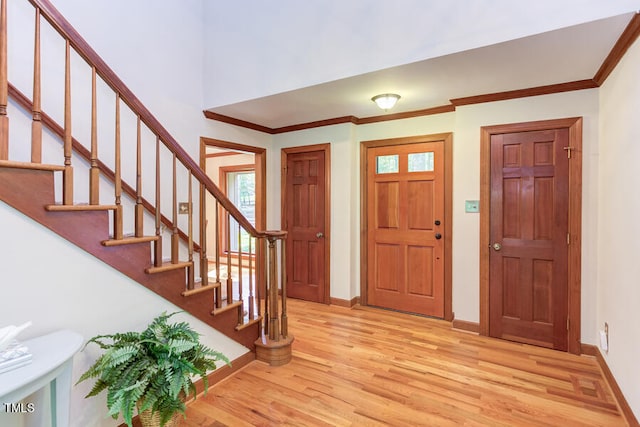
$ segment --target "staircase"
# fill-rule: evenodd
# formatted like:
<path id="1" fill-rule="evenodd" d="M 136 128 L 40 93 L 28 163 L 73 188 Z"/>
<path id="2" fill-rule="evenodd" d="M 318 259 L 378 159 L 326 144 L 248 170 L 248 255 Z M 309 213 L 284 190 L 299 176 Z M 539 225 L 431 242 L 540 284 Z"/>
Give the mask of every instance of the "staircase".
<path id="1" fill-rule="evenodd" d="M 47 0 L 28 0 L 34 9 L 35 25 L 32 100 L 10 84 L 7 77 L 7 15 L 7 0 L 1 0 L 0 11 L 0 199 L 9 205 L 256 353 L 257 358 L 275 365 L 287 363 L 291 356 L 292 337 L 287 332 L 286 289 L 282 289 L 280 297 L 278 270 L 284 275 L 283 258 L 278 259 L 278 245 L 284 254 L 285 231 L 259 231 L 242 215 L 179 144 L 61 15 Z M 62 37 L 65 47 L 64 89 L 63 124 L 59 124 L 42 109 L 40 25 L 49 25 Z M 71 55 L 82 57 L 91 73 L 90 135 L 90 141 L 78 141 L 72 134 L 71 87 L 72 83 Z M 30 161 L 10 159 L 8 101 L 31 116 Z M 105 86 L 112 92 L 115 122 L 107 134 L 116 135 L 107 148 L 100 133 L 106 126 L 97 107 L 98 93 L 103 96 Z M 87 203 L 74 203 L 74 174 L 87 177 Z M 53 134 L 54 144 L 62 144 L 63 157 L 51 160 L 47 158 Z M 237 240 L 246 242 L 237 252 L 231 252 L 232 224 L 237 226 Z M 123 137 L 132 123 L 134 128 L 133 143 Z M 135 152 L 135 162 L 123 161 L 123 152 Z M 99 156 L 98 149 L 114 153 L 108 160 Z M 151 195 L 143 192 L 142 183 L 154 189 Z M 206 218 L 209 209 L 215 219 L 210 226 Z M 124 176 L 133 178 L 133 186 L 124 181 Z M 208 231 L 216 237 L 207 243 Z M 130 226 L 133 231 L 126 236 L 124 230 Z M 100 193 L 107 186 L 111 194 Z"/>

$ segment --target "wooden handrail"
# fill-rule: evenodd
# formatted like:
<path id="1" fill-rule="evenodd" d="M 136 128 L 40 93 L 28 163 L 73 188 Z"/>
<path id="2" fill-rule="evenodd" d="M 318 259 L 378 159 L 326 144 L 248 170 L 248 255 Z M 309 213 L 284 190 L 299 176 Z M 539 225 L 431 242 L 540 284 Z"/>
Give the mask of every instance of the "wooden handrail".
<path id="1" fill-rule="evenodd" d="M 33 107 L 32 101 L 10 83 L 8 85 L 8 94 L 16 103 L 27 111 L 31 111 Z M 44 112 L 40 112 L 39 115 L 42 124 L 61 139 L 64 137 L 64 129 L 52 118 Z M 91 152 L 86 148 L 76 139 L 72 138 L 73 151 L 86 161 L 91 163 Z M 115 182 L 115 172 L 100 160 L 96 159 L 97 166 L 104 177 L 112 182 Z M 137 196 L 136 190 L 124 181 L 122 181 L 122 191 L 135 200 Z M 144 198 L 142 198 L 142 204 L 147 211 L 154 215 L 156 214 L 156 209 L 154 205 Z M 163 215 L 160 216 L 161 221 L 167 228 L 172 226 L 171 220 Z M 188 241 L 188 235 L 179 229 L 178 232 L 182 241 Z M 194 250 L 198 253 L 201 249 L 200 245 L 194 243 Z"/>
<path id="2" fill-rule="evenodd" d="M 119 94 L 122 101 L 134 111 L 151 131 L 157 135 L 163 143 L 192 174 L 219 202 L 222 207 L 253 237 L 267 237 L 268 233 L 264 231 L 258 231 L 214 183 L 173 137 L 94 50 L 90 46 L 84 39 L 48 0 L 28 0 L 33 6 L 40 9 L 41 16 L 45 18 L 60 35 L 67 40 L 79 55 L 89 64 L 95 67 L 97 73 L 113 91 Z"/>

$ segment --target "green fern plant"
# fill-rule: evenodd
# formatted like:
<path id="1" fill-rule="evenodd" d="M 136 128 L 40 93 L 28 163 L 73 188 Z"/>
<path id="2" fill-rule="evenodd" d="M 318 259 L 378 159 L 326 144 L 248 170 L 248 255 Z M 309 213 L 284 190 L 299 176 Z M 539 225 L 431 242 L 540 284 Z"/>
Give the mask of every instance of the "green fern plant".
<path id="1" fill-rule="evenodd" d="M 208 388 L 207 372 L 215 370 L 217 360 L 230 364 L 226 356 L 199 343 L 199 335 L 186 322 L 168 323 L 169 318 L 178 313 L 168 314 L 164 312 L 153 320 L 143 332 L 130 332 L 96 336 L 90 339 L 85 346 L 94 343 L 106 352 L 81 376 L 76 384 L 91 378 L 96 378 L 96 382 L 86 398 L 95 396 L 106 389 L 108 412 L 115 420 L 121 413 L 126 424 L 131 427 L 135 408 L 140 412 L 148 410 L 159 414 L 161 427 L 165 425 L 177 412 L 185 412 L 185 401 L 192 393 L 195 399 L 196 389 L 191 377 L 199 377 L 203 380 L 205 393 Z"/>

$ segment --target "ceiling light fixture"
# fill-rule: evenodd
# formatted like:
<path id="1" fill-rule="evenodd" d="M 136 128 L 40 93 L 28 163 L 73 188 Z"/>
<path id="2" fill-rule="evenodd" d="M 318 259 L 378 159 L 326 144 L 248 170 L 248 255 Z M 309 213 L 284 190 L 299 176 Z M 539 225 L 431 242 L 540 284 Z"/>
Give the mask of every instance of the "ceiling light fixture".
<path id="1" fill-rule="evenodd" d="M 400 99 L 400 95 L 391 93 L 386 93 L 388 94 L 384 94 L 376 95 L 370 99 L 375 102 L 380 108 L 386 111 L 394 107 L 395 103 Z"/>

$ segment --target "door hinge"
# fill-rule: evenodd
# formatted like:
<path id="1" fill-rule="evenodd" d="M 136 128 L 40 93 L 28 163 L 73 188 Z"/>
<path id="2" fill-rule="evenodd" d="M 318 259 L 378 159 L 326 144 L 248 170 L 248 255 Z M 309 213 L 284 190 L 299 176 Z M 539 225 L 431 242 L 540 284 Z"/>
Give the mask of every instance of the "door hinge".
<path id="1" fill-rule="evenodd" d="M 567 233 L 567 245 L 570 245 L 570 233 Z"/>
<path id="2" fill-rule="evenodd" d="M 567 158 L 570 159 L 571 159 L 571 153 L 575 148 L 568 146 L 562 148 L 567 151 Z"/>

